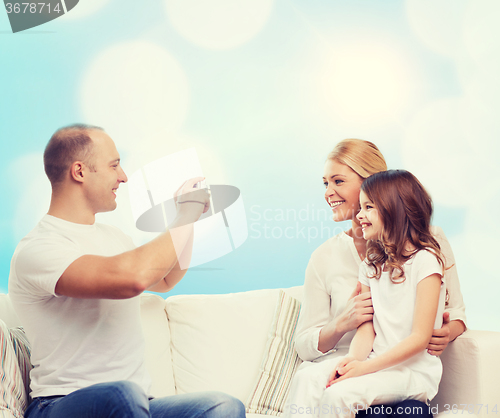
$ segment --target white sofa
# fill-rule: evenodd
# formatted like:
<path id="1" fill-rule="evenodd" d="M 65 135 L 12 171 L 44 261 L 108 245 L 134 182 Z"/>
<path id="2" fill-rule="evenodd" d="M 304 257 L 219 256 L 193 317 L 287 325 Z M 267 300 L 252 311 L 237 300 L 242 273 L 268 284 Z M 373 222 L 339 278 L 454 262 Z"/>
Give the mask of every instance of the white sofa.
<path id="1" fill-rule="evenodd" d="M 233 395 L 246 403 L 252 393 L 259 378 L 261 366 L 268 342 L 268 337 L 280 293 L 279 289 L 272 289 L 220 295 L 190 295 L 169 297 L 165 300 L 158 295 L 146 294 L 141 295 L 142 316 L 146 342 L 146 362 L 153 380 L 152 395 L 159 396 L 207 390 L 218 390 Z M 482 418 L 492 418 L 500 415 L 500 363 L 497 358 L 500 347 L 500 332 L 469 330 L 452 343 L 441 357 L 444 365 L 444 373 L 439 392 L 432 405 L 439 405 L 440 415 L 467 415 L 471 412 Z M 7 295 L 0 295 L 0 318 L 10 327 L 21 325 L 11 306 Z M 300 300 L 303 287 L 284 289 L 287 294 Z M 247 417 L 256 417 L 261 415 L 248 413 Z"/>

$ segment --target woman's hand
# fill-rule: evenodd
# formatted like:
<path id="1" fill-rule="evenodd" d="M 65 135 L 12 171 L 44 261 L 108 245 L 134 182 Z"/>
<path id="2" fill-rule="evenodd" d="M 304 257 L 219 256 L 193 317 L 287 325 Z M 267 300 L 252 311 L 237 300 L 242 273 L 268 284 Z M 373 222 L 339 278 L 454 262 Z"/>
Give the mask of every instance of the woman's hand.
<path id="1" fill-rule="evenodd" d="M 446 348 L 449 343 L 453 341 L 464 332 L 466 328 L 464 324 L 461 320 L 456 320 L 450 321 L 450 316 L 449 312 L 444 312 L 443 317 L 443 324 L 441 328 L 433 330 L 433 334 L 427 347 L 427 352 L 432 355 L 436 356 L 440 356 Z"/>
<path id="2" fill-rule="evenodd" d="M 441 328 L 433 330 L 433 334 L 427 347 L 427 352 L 432 355 L 436 356 L 440 356 L 449 343 L 450 341 L 450 336 L 451 332 L 450 327 L 449 313 L 445 312 L 443 315 L 443 324 Z"/>
<path id="3" fill-rule="evenodd" d="M 373 309 L 370 292 L 361 293 L 361 283 L 358 282 L 353 292 L 349 298 L 346 306 L 343 312 L 338 319 L 338 325 L 345 333 L 358 328 L 362 323 L 373 320 Z"/>
<path id="4" fill-rule="evenodd" d="M 366 366 L 366 362 L 362 362 L 357 360 L 353 357 L 348 355 L 340 360 L 337 364 L 334 370 L 330 375 L 326 388 L 330 387 L 331 385 L 351 377 L 360 376 L 368 373 Z"/>
<path id="5" fill-rule="evenodd" d="M 361 293 L 361 284 L 358 282 L 354 290 L 350 296 L 344 310 L 341 314 L 334 318 L 323 327 L 319 335 L 318 350 L 325 353 L 332 349 L 344 335 L 348 332 L 358 328 L 362 323 L 373 320 L 373 309 L 370 292 Z"/>

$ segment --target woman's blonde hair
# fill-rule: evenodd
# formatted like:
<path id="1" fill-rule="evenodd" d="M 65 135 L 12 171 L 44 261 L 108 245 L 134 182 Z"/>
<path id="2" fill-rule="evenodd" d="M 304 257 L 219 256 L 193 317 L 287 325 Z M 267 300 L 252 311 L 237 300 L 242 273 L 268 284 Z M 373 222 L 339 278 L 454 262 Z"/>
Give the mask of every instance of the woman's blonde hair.
<path id="1" fill-rule="evenodd" d="M 366 179 L 371 175 L 379 172 L 387 170 L 387 165 L 382 154 L 375 144 L 364 140 L 351 138 L 340 141 L 330 153 L 327 158 L 338 161 L 340 163 L 346 165 L 358 174 L 361 178 Z"/>

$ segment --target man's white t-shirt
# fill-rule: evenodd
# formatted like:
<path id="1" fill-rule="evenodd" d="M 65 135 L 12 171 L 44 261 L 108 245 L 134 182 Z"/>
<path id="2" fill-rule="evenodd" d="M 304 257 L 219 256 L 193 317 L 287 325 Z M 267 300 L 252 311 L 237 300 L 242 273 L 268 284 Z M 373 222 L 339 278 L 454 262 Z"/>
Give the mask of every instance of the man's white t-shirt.
<path id="1" fill-rule="evenodd" d="M 46 214 L 39 223 L 18 245 L 12 259 L 9 281 L 9 294 L 15 309 L 20 318 L 32 347 L 31 361 L 34 367 L 31 376 L 31 397 L 66 395 L 76 390 L 98 383 L 125 380 L 137 383 L 149 395 L 151 381 L 144 364 L 144 340 L 140 318 L 140 297 L 122 300 L 96 299 L 81 299 L 55 295 L 55 289 L 58 279 L 70 264 L 83 255 L 113 256 L 135 248 L 132 240 L 117 228 L 101 224 L 85 225 L 72 223 Z"/>

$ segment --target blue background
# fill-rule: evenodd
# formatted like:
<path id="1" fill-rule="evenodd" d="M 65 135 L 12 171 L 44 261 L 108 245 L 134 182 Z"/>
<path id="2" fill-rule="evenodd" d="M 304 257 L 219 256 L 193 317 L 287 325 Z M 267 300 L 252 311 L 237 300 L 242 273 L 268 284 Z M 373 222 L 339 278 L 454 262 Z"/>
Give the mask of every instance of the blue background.
<path id="1" fill-rule="evenodd" d="M 470 327 L 500 331 L 500 313 L 496 303 L 498 284 L 496 243 L 500 228 L 495 216 L 500 203 L 498 175 L 500 88 L 500 30 L 495 22 L 500 10 L 498 1 L 428 0 L 307 0 L 162 0 L 83 0 L 65 16 L 26 31 L 12 34 L 6 12 L 0 11 L 0 177 L 1 212 L 0 291 L 7 292 L 10 259 L 18 242 L 48 209 L 51 188 L 43 173 L 42 155 L 45 144 L 58 127 L 79 121 L 103 126 L 116 142 L 128 175 L 159 156 L 195 146 L 208 183 L 239 186 L 245 205 L 250 236 L 241 247 L 224 257 L 192 269 L 171 293 L 220 293 L 301 285 L 310 253 L 326 239 L 350 225 L 333 223 L 323 198 L 322 169 L 327 154 L 339 140 L 352 136 L 376 142 L 386 157 L 389 167 L 410 169 L 427 187 L 435 201 L 435 223 L 443 228 L 455 251 Z M 122 228 L 140 245 L 155 236 L 135 230 L 126 185 L 119 190 L 117 210 L 97 218 Z"/>

